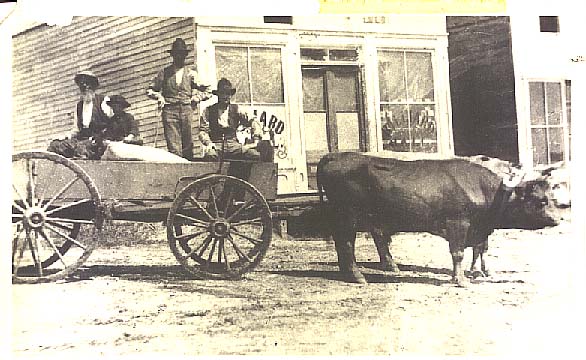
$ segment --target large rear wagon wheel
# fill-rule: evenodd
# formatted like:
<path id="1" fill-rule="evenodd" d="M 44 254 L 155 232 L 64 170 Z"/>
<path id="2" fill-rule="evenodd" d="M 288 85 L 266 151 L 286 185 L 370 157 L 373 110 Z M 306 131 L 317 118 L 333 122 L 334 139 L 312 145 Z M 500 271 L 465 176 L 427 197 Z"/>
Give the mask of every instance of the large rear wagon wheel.
<path id="1" fill-rule="evenodd" d="M 231 176 L 219 175 L 211 175 L 195 181 L 187 186 L 179 193 L 170 210 L 167 221 L 167 236 L 171 250 L 181 265 L 191 274 L 198 278 L 209 279 L 234 279 L 252 270 L 258 265 L 268 250 L 272 236 L 272 218 L 267 202 L 259 191 L 247 182 Z"/>
<path id="2" fill-rule="evenodd" d="M 101 200 L 96 187 L 84 170 L 72 161 L 54 153 L 39 151 L 16 153 L 12 158 L 12 184 L 13 188 L 12 215 L 13 238 L 12 243 L 12 277 L 14 283 L 36 283 L 53 281 L 64 279 L 80 267 L 90 255 L 100 237 L 103 221 Z"/>

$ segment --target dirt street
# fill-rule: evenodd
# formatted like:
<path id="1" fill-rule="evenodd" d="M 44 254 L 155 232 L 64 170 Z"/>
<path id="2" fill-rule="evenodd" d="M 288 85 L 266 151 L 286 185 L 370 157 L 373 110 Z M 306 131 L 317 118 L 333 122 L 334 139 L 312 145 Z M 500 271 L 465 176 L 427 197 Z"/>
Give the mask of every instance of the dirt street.
<path id="1" fill-rule="evenodd" d="M 332 241 L 275 238 L 266 257 L 257 269 L 239 281 L 206 281 L 189 279 L 174 259 L 162 231 L 158 243 L 97 248 L 81 271 L 71 281 L 36 285 L 13 285 L 13 349 L 15 358 L 32 355 L 43 359 L 101 355 L 107 358 L 134 354 L 177 355 L 349 355 L 384 355 L 407 354 L 442 355 L 508 355 L 517 353 L 570 354 L 581 347 L 582 333 L 575 330 L 582 320 L 576 297 L 583 279 L 576 271 L 579 247 L 568 223 L 554 228 L 536 231 L 500 230 L 491 236 L 488 262 L 493 276 L 475 281 L 464 289 L 450 284 L 451 261 L 446 240 L 426 234 L 402 234 L 395 238 L 391 249 L 402 271 L 397 277 L 378 270 L 378 260 L 373 242 L 363 234 L 357 242 L 357 259 L 369 282 L 365 285 L 348 284 L 339 280 L 335 251 Z M 464 262 L 470 264 L 471 252 L 468 248 Z"/>

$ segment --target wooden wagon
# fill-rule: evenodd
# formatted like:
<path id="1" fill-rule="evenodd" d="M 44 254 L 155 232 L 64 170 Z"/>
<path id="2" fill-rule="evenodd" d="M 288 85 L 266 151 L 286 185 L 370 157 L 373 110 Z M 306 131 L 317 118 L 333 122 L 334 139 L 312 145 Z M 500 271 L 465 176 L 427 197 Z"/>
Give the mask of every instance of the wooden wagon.
<path id="1" fill-rule="evenodd" d="M 165 223 L 169 245 L 178 262 L 190 273 L 199 278 L 236 278 L 253 269 L 262 260 L 272 239 L 272 214 L 268 203 L 276 199 L 277 189 L 277 164 L 269 163 L 236 161 L 226 162 L 157 163 L 134 161 L 109 161 L 71 160 L 50 152 L 32 151 L 13 155 L 13 179 L 12 226 L 13 230 L 12 263 L 13 282 L 35 283 L 60 280 L 68 276 L 82 265 L 99 242 L 104 222 L 110 219 Z"/>

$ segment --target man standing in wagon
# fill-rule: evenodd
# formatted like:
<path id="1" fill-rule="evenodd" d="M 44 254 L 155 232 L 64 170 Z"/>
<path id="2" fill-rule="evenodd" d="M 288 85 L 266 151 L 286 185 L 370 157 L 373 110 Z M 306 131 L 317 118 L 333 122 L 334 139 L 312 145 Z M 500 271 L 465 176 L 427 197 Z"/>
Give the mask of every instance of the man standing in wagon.
<path id="1" fill-rule="evenodd" d="M 189 50 L 183 38 L 176 38 L 169 52 L 173 59 L 173 63 L 160 71 L 153 80 L 147 92 L 147 96 L 157 101 L 162 114 L 163 129 L 169 152 L 183 157 L 189 160 L 193 160 L 193 146 L 192 131 L 193 113 L 198 103 L 211 97 L 210 86 L 202 84 L 194 66 L 184 64 Z"/>

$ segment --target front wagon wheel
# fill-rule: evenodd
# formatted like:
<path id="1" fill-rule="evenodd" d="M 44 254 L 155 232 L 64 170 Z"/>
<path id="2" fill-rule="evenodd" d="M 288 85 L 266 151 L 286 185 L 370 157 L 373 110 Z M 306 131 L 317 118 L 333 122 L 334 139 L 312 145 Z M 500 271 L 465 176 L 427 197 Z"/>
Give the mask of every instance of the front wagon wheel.
<path id="1" fill-rule="evenodd" d="M 12 278 L 14 283 L 35 283 L 61 280 L 77 270 L 90 255 L 100 237 L 103 220 L 101 213 L 101 199 L 93 182 L 81 167 L 73 162 L 57 154 L 40 151 L 17 153 L 12 158 Z"/>
<path id="2" fill-rule="evenodd" d="M 225 279 L 237 278 L 255 268 L 260 262 L 268 250 L 272 235 L 272 223 L 271 212 L 265 199 L 250 183 L 234 177 L 216 174 L 196 180 L 187 186 L 179 193 L 172 206 L 167 218 L 167 236 L 171 250 L 181 265 L 191 274 L 198 278 Z"/>

